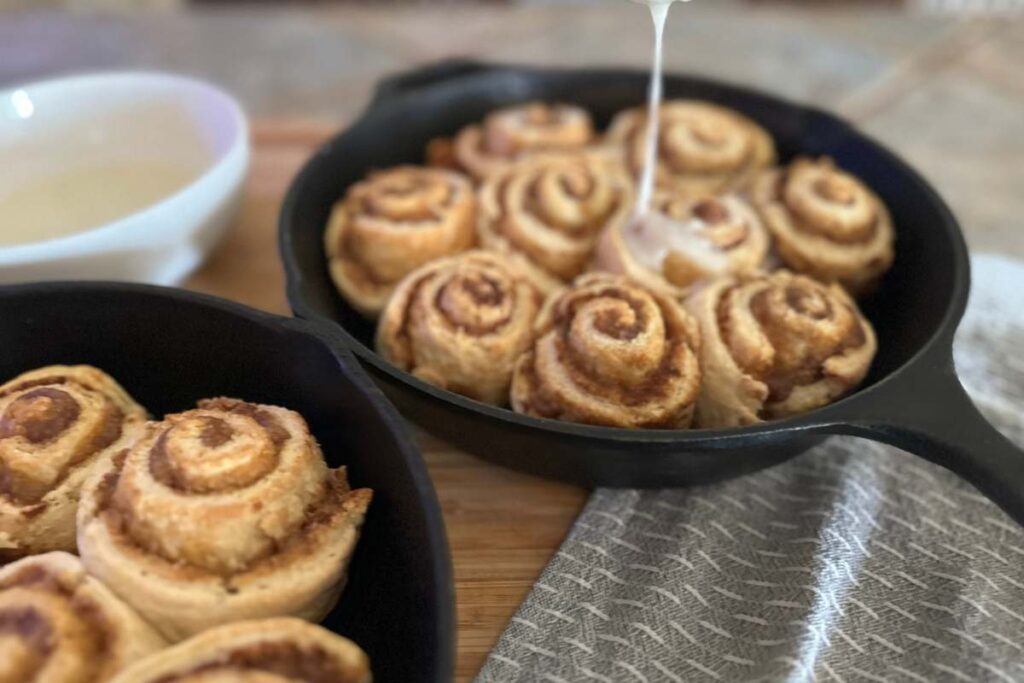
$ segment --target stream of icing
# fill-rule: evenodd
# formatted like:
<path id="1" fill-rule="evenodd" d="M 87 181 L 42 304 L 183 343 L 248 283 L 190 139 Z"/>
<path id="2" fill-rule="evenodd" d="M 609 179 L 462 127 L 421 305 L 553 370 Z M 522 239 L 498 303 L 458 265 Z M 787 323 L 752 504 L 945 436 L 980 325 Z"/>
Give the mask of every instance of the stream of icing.
<path id="1" fill-rule="evenodd" d="M 646 267 L 660 272 L 669 253 L 676 252 L 710 272 L 720 272 L 728 266 L 728 258 L 703 235 L 704 223 L 696 219 L 683 223 L 651 210 L 656 177 L 660 126 L 659 113 L 663 97 L 663 37 L 669 11 L 673 1 L 686 2 L 690 0 L 634 0 L 649 7 L 654 28 L 654 41 L 653 62 L 648 94 L 648 111 L 642 174 L 640 179 L 632 224 L 626 232 L 626 238 L 635 259 Z"/>

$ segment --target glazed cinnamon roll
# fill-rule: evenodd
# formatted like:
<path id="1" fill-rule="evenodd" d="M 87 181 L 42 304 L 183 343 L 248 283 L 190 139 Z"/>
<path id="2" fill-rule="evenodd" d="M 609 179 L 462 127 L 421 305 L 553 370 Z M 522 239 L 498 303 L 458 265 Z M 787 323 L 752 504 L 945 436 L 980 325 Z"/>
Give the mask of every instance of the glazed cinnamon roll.
<path id="1" fill-rule="evenodd" d="M 698 281 L 724 274 L 749 274 L 757 271 L 764 265 L 770 246 L 768 234 L 756 212 L 743 198 L 735 194 L 689 198 L 685 196 L 662 193 L 655 195 L 652 214 L 609 230 L 601 236 L 595 260 L 595 269 L 624 274 L 648 287 L 679 299 Z"/>
<path id="2" fill-rule="evenodd" d="M 214 628 L 142 660 L 122 673 L 113 683 L 271 683 L 369 683 L 372 679 L 368 657 L 355 643 L 318 626 L 293 618 L 283 617 L 236 623 Z"/>
<path id="3" fill-rule="evenodd" d="M 566 104 L 547 104 L 540 102 L 531 102 L 494 111 L 487 115 L 482 124 L 467 126 L 452 139 L 440 139 L 432 141 L 427 150 L 428 163 L 463 171 L 479 181 L 524 154 L 541 151 L 572 150 L 584 147 L 593 141 L 595 133 L 590 116 L 583 108 Z"/>
<path id="4" fill-rule="evenodd" d="M 87 574 L 78 558 L 65 552 L 52 552 L 19 560 L 0 569 L 0 681 L 7 683 L 46 683 L 53 682 L 106 683 L 126 666 L 167 645 L 152 627 L 101 583 Z"/>
<path id="5" fill-rule="evenodd" d="M 145 410 L 134 401 L 115 380 L 96 368 L 85 366 L 51 366 L 28 372 L 0 386 L 0 560 L 53 550 L 75 551 L 75 514 L 82 485 L 92 470 L 108 462 L 112 454 L 128 445 L 138 433 L 146 419 Z"/>
<path id="6" fill-rule="evenodd" d="M 475 240 L 476 201 L 473 187 L 467 178 L 455 172 L 409 166 L 403 166 L 372 174 L 369 178 L 350 187 L 345 197 L 334 206 L 325 235 L 325 248 L 332 277 L 341 295 L 365 316 L 374 317 L 378 315 L 398 282 L 411 271 L 430 261 L 468 249 Z"/>
<path id="7" fill-rule="evenodd" d="M 773 236 L 778 253 L 787 267 L 824 281 L 838 281 L 856 296 L 871 289 L 892 264 L 894 233 L 891 217 L 883 202 L 859 179 L 838 169 L 830 159 L 799 158 L 788 167 L 763 174 L 751 184 L 750 197 Z"/>
<path id="8" fill-rule="evenodd" d="M 135 608 L 169 640 L 176 641 L 214 625 L 242 619 L 292 615 L 318 621 L 333 607 L 345 582 L 347 566 L 373 492 L 367 489 L 350 490 L 343 468 L 330 471 L 302 416 L 287 409 L 224 398 L 201 401 L 198 408 L 148 424 L 140 440 L 129 450 L 115 457 L 111 470 L 92 479 L 83 492 L 78 519 L 78 545 L 85 566 Z"/>
<path id="9" fill-rule="evenodd" d="M 676 194 L 700 194 L 713 193 L 736 187 L 748 180 L 758 171 L 774 164 L 776 157 L 774 142 L 768 132 L 753 121 L 736 111 L 704 101 L 688 100 L 670 100 L 661 106 L 655 182 L 657 186 Z M 606 137 L 609 144 L 622 150 L 633 174 L 640 178 L 644 163 L 647 112 L 645 108 L 634 108 L 619 113 L 613 120 Z"/>
<path id="10" fill-rule="evenodd" d="M 874 330 L 845 291 L 836 284 L 829 285 L 783 270 L 767 275 L 719 279 L 694 294 L 686 302 L 701 324 L 703 338 L 701 358 L 705 381 L 697 407 L 696 422 L 700 428 L 718 428 L 749 425 L 763 421 L 796 415 L 824 406 L 855 388 L 867 374 L 877 348 Z"/>
<path id="11" fill-rule="evenodd" d="M 482 247 L 504 254 L 546 294 L 551 293 L 584 271 L 593 255 L 599 235 L 606 229 L 614 229 L 627 221 L 633 209 L 633 183 L 619 162 L 610 155 L 594 152 L 554 155 L 535 155 L 511 165 L 489 177 L 480 190 L 479 236 Z"/>
<path id="12" fill-rule="evenodd" d="M 511 392 L 512 407 L 518 412 L 540 417 L 598 425 L 632 428 L 684 428 L 690 425 L 701 382 L 698 354 L 701 340 L 696 322 L 676 301 L 625 278 L 604 273 L 593 273 L 579 277 L 570 289 L 549 299 L 538 322 L 540 335 L 532 350 L 517 362 Z"/>
<path id="13" fill-rule="evenodd" d="M 507 265 L 504 259 L 492 252 L 472 251 L 430 264 L 412 274 L 401 284 L 382 315 L 377 334 L 377 348 L 383 357 L 427 382 L 484 402 L 500 405 L 507 403 L 508 390 L 515 361 L 530 345 L 533 339 L 533 324 L 542 302 L 541 295 L 531 283 Z"/>

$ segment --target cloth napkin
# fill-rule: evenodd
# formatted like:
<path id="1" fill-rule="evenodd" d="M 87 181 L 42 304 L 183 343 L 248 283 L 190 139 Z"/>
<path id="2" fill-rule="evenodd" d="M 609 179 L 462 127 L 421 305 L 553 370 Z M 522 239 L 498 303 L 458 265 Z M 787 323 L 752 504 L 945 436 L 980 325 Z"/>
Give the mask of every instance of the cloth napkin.
<path id="1" fill-rule="evenodd" d="M 478 677 L 479 682 L 669 681 L 1024 681 L 1024 532 L 997 507 L 953 474 L 894 448 L 844 436 L 830 440 L 786 464 L 736 480 L 698 488 L 650 491 L 598 490 L 506 630 Z M 1023 264 L 992 256 L 974 259 L 975 284 L 968 313 L 957 339 L 956 360 L 962 379 L 983 412 L 1016 443 L 1024 443 L 1024 358 Z"/>

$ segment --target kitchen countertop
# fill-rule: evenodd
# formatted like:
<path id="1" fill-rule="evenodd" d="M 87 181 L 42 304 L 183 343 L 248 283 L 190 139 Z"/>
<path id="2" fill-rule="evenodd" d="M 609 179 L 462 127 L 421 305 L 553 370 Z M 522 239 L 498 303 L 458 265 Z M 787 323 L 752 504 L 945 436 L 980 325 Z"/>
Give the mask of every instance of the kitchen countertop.
<path id="1" fill-rule="evenodd" d="M 451 55 L 550 65 L 648 65 L 651 27 L 643 9 L 623 0 L 591 1 L 582 9 L 544 3 L 515 6 L 378 8 L 368 6 L 294 9 L 219 7 L 153 14 L 0 13 L 0 87 L 52 74 L 100 68 L 161 68 L 193 74 L 215 81 L 239 96 L 253 118 L 256 152 L 243 210 L 226 242 L 187 285 L 279 312 L 286 312 L 274 237 L 276 212 L 288 180 L 318 142 L 361 110 L 378 77 Z M 961 219 L 971 248 L 1024 257 L 1024 100 L 1024 20 L 901 13 L 885 8 L 813 7 L 717 0 L 675 7 L 667 33 L 666 69 L 694 72 L 754 86 L 838 111 L 903 155 L 931 179 Z M 508 472 L 470 457 L 426 435 L 420 436 L 444 510 L 454 557 L 459 608 L 459 681 L 471 678 L 543 565 L 552 555 L 584 501 L 585 491 Z"/>

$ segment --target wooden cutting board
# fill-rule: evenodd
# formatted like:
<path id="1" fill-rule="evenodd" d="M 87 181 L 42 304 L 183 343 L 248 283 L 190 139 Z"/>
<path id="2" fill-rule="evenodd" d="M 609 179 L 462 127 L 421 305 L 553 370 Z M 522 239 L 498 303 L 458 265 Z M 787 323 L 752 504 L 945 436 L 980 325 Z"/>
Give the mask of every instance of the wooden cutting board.
<path id="1" fill-rule="evenodd" d="M 585 490 L 514 473 L 474 458 L 418 430 L 418 436 L 443 509 L 455 570 L 458 640 L 456 681 L 469 681 L 475 676 L 502 630 L 558 546 L 586 500 Z M 319 144 L 335 131 L 333 125 L 299 121 L 266 121 L 253 124 L 253 159 L 242 206 L 228 236 L 201 270 L 185 284 L 188 288 L 228 298 L 278 314 L 289 314 L 285 298 L 284 275 L 278 258 L 276 237 L 279 208 L 290 181 Z"/>

